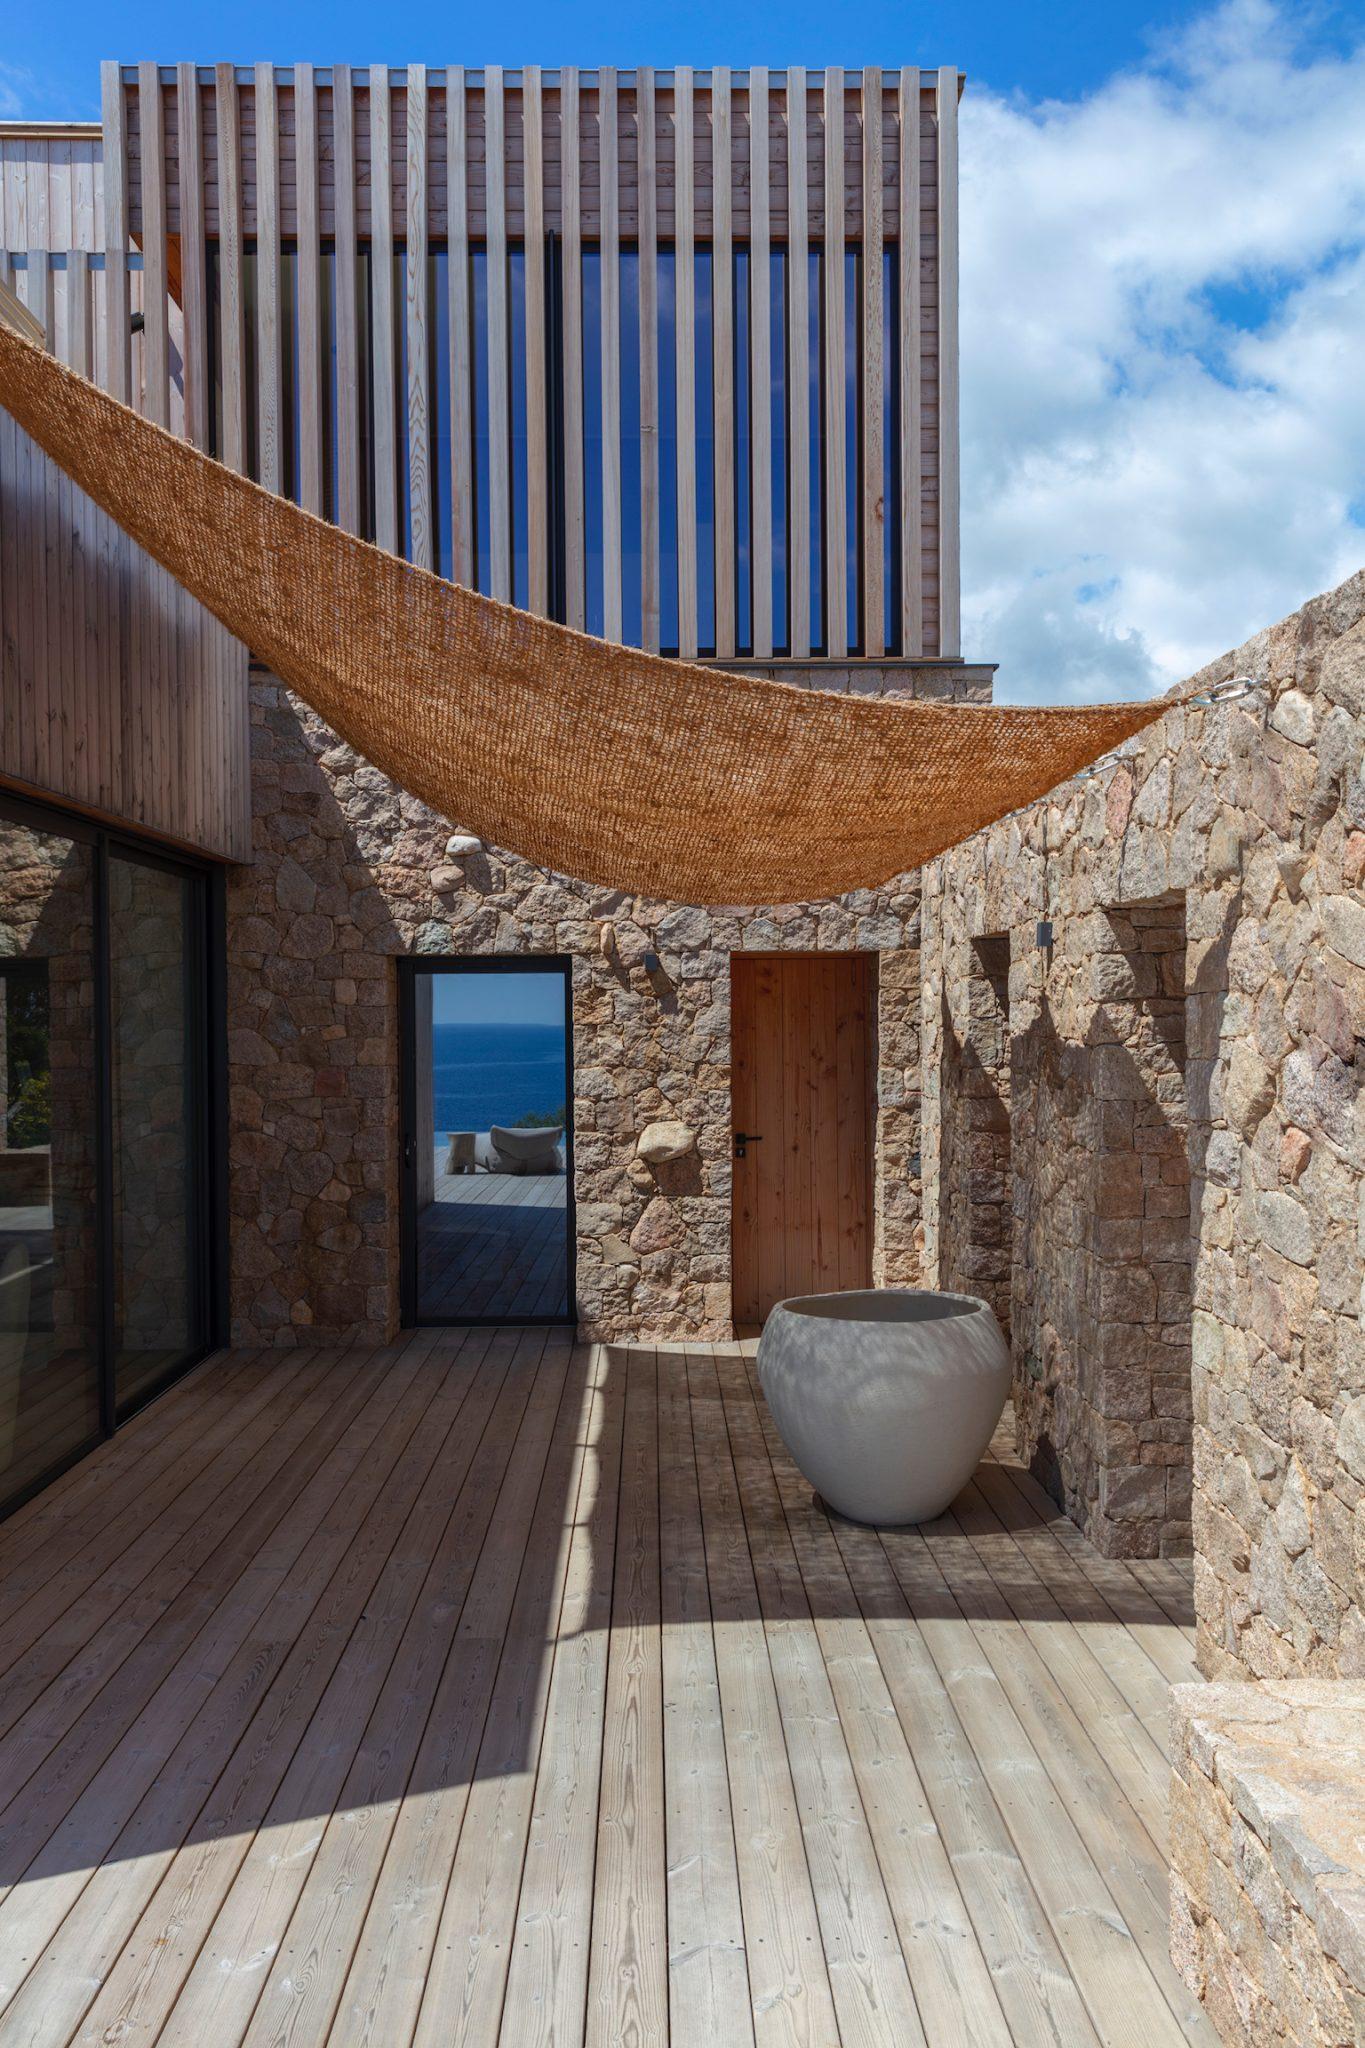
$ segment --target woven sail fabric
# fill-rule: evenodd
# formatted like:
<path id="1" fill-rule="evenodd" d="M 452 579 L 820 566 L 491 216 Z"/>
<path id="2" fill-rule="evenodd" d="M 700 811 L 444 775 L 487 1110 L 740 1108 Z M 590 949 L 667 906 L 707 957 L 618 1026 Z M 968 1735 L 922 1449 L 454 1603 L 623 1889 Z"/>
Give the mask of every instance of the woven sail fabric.
<path id="1" fill-rule="evenodd" d="M 717 671 L 609 644 L 463 589 L 351 536 L 225 467 L 127 408 L 0 323 L 0 403 L 70 478 L 362 756 L 405 789 L 489 842 L 574 878 L 686 903 L 768 904 L 812 900 L 885 883 L 1037 796 L 1147 725 L 1168 706 L 1155 702 L 1080 708 L 945 706 L 835 694 Z"/>

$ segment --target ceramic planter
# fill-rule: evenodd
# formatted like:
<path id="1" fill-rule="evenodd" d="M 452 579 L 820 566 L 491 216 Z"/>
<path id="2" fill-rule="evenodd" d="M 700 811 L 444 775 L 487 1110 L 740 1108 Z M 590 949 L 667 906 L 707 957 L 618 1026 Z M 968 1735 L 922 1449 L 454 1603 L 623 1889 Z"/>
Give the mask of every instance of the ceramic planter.
<path id="1" fill-rule="evenodd" d="M 999 1419 L 1012 1384 L 1009 1352 L 990 1305 L 972 1296 L 919 1290 L 877 1290 L 795 1298 L 776 1305 L 765 1326 L 758 1351 L 759 1376 L 773 1417 L 792 1458 L 829 1507 L 856 1521 L 890 1526 L 925 1521 L 942 1513 L 974 1472 Z"/>

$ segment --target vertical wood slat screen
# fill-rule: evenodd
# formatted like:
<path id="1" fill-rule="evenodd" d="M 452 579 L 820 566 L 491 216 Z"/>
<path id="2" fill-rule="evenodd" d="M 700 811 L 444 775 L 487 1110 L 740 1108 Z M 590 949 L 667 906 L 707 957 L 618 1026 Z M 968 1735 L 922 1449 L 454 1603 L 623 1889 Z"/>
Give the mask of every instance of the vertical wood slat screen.
<path id="1" fill-rule="evenodd" d="M 301 64 L 295 70 L 295 131 L 296 135 L 298 371 L 299 500 L 307 510 L 320 514 L 324 509 L 323 450 L 322 250 L 320 226 L 320 171 L 317 130 L 317 95 L 313 66 Z"/>
<path id="2" fill-rule="evenodd" d="M 111 315 L 91 354 L 110 388 L 355 531 L 502 597 L 644 645 L 739 659 L 956 656 L 958 640 L 956 71 L 575 71 L 274 67 L 106 67 L 102 287 Z M 139 249 L 151 299 L 140 344 L 129 339 Z"/>

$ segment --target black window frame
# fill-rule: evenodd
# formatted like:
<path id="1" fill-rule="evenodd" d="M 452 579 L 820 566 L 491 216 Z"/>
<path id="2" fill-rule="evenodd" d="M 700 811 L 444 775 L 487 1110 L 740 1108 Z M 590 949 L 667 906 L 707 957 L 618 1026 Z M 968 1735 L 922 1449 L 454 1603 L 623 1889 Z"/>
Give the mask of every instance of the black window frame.
<path id="1" fill-rule="evenodd" d="M 23 796 L 0 784 L 0 820 L 86 846 L 92 854 L 92 961 L 94 992 L 96 1252 L 97 1325 L 94 1336 L 100 1417 L 99 1429 L 62 1454 L 12 1494 L 0 1496 L 0 1521 L 6 1519 L 229 1341 L 229 1274 L 227 1157 L 226 896 L 224 871 L 219 864 L 151 842 L 56 804 Z M 116 1387 L 113 1096 L 109 865 L 112 857 L 199 881 L 201 909 L 188 936 L 193 955 L 189 1024 L 202 1049 L 190 1087 L 199 1216 L 195 1225 L 191 1284 L 202 1307 L 202 1341 L 136 1399 L 119 1404 Z"/>
<path id="2" fill-rule="evenodd" d="M 573 955 L 563 954 L 446 955 L 411 954 L 397 958 L 399 1005 L 400 1320 L 403 1328 L 492 1328 L 578 1327 L 576 1239 L 573 1006 Z M 421 973 L 462 974 L 555 974 L 562 978 L 564 994 L 566 1116 L 565 1133 L 565 1199 L 566 1313 L 554 1315 L 433 1317 L 420 1314 L 418 1275 L 418 1214 L 416 1198 L 416 1146 L 415 984 Z"/>

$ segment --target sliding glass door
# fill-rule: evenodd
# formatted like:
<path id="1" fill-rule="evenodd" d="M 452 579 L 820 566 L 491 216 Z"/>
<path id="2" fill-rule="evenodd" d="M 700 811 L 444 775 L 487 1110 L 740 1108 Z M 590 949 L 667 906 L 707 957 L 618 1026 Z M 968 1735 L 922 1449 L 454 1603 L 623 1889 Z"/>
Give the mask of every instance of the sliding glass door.
<path id="1" fill-rule="evenodd" d="M 0 1507 L 99 1438 L 102 1419 L 102 1318 L 98 1284 L 98 1170 L 100 1107 L 96 1029 L 96 852 L 93 842 L 0 810 Z"/>
<path id="2" fill-rule="evenodd" d="M 570 964 L 561 957 L 501 958 L 403 961 L 404 1321 L 424 1323 L 526 1323 L 573 1320 Z"/>
<path id="3" fill-rule="evenodd" d="M 206 1034 L 201 993 L 204 979 L 202 876 L 144 857 L 113 851 L 108 862 L 108 903 L 113 1290 L 113 1364 L 116 1413 L 120 1419 L 175 1375 L 207 1343 L 203 1184 L 206 1146 L 204 1123 Z"/>
<path id="4" fill-rule="evenodd" d="M 205 1353 L 214 1335 L 208 1066 L 210 1058 L 210 882 L 206 872 L 125 843 L 92 826 L 0 796 L 0 1514 L 26 1496 Z"/>

